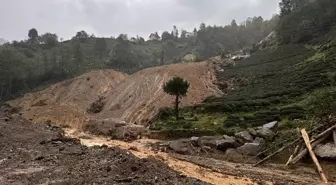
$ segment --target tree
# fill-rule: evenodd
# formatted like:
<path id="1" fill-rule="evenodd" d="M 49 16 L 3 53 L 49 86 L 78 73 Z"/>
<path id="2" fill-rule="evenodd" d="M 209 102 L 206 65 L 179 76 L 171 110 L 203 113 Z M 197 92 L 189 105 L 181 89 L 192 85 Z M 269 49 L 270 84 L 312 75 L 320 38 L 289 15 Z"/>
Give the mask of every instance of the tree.
<path id="1" fill-rule="evenodd" d="M 138 43 L 141 44 L 145 43 L 145 41 L 143 37 L 139 37 Z"/>
<path id="2" fill-rule="evenodd" d="M 36 41 L 38 37 L 38 31 L 34 28 L 33 28 L 29 30 L 28 35 L 29 39 L 33 41 Z"/>
<path id="3" fill-rule="evenodd" d="M 179 37 L 183 38 L 186 38 L 187 31 L 186 30 L 182 30 L 181 32 L 181 36 Z"/>
<path id="4" fill-rule="evenodd" d="M 157 33 L 159 32 L 155 32 L 155 34 L 154 34 L 156 38 L 160 38 L 159 34 Z"/>
<path id="5" fill-rule="evenodd" d="M 164 31 L 162 34 L 162 36 L 161 36 L 163 41 L 165 41 L 173 38 L 173 34 L 172 36 L 168 31 Z"/>
<path id="6" fill-rule="evenodd" d="M 173 31 L 172 36 L 176 38 L 178 38 L 178 30 L 176 26 L 174 24 L 173 29 Z"/>
<path id="7" fill-rule="evenodd" d="M 165 57 L 165 53 L 164 49 L 165 51 L 164 47 L 162 47 L 160 53 L 160 64 L 163 65 L 164 65 Z"/>
<path id="8" fill-rule="evenodd" d="M 78 43 L 75 43 L 74 52 L 74 61 L 77 73 L 78 71 L 79 73 L 81 64 L 83 61 L 83 55 L 81 50 L 81 46 L 80 43 L 76 42 Z"/>
<path id="9" fill-rule="evenodd" d="M 45 44 L 51 47 L 53 47 L 57 45 L 58 41 L 58 36 L 55 34 L 50 33 L 46 33 L 42 35 L 39 38 L 39 42 L 43 44 Z"/>
<path id="10" fill-rule="evenodd" d="M 89 37 L 89 35 L 83 30 L 78 32 L 77 32 L 74 38 L 75 39 L 77 39 L 81 41 L 87 40 Z"/>
<path id="11" fill-rule="evenodd" d="M 287 15 L 291 13 L 293 11 L 295 11 L 301 8 L 306 5 L 311 1 L 309 0 L 282 0 L 279 4 L 280 8 L 281 16 Z"/>
<path id="12" fill-rule="evenodd" d="M 131 45 L 129 40 L 127 39 L 127 35 L 125 34 L 121 34 L 117 37 L 116 41 L 117 41 L 113 47 L 110 60 L 108 63 L 110 66 L 121 69 L 122 71 L 128 69 L 129 70 L 136 67 L 136 66 L 132 59 L 133 59 L 133 54 L 131 51 Z"/>
<path id="13" fill-rule="evenodd" d="M 234 18 L 231 22 L 231 27 L 235 28 L 239 27 L 238 26 L 235 19 Z"/>
<path id="14" fill-rule="evenodd" d="M 173 77 L 173 78 L 163 85 L 163 88 L 164 92 L 170 95 L 175 96 L 175 112 L 176 120 L 178 120 L 179 116 L 179 103 L 180 103 L 179 99 L 186 95 L 188 91 L 189 86 L 190 86 L 189 82 L 180 77 Z"/>
<path id="15" fill-rule="evenodd" d="M 197 29 L 195 27 L 193 31 L 194 35 L 197 35 Z"/>
<path id="16" fill-rule="evenodd" d="M 96 42 L 94 46 L 94 49 L 97 55 L 98 54 L 100 58 L 101 59 L 102 59 L 105 49 L 106 51 L 107 45 L 105 38 L 96 38 Z"/>
<path id="17" fill-rule="evenodd" d="M 201 31 L 205 30 L 206 26 L 205 23 L 201 23 L 200 26 L 200 31 Z"/>

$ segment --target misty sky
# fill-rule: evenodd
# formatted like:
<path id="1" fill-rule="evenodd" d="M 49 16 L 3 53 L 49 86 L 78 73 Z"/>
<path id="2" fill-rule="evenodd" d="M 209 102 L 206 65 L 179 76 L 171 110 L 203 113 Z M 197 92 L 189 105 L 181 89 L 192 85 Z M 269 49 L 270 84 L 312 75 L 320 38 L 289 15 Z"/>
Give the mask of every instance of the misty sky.
<path id="1" fill-rule="evenodd" d="M 0 37 L 9 40 L 19 40 L 27 38 L 28 29 L 35 27 L 40 34 L 47 32 L 55 33 L 61 38 L 68 39 L 74 35 L 77 31 L 84 30 L 90 34 L 94 34 L 97 36 L 116 36 L 121 33 L 125 33 L 131 36 L 141 35 L 147 39 L 149 34 L 156 31 L 161 32 L 167 30 L 172 30 L 172 26 L 176 25 L 180 31 L 181 28 L 191 31 L 194 27 L 198 27 L 201 22 L 208 24 L 225 25 L 230 23 L 232 19 L 236 19 L 238 23 L 249 17 L 260 15 L 265 18 L 270 18 L 273 14 L 278 12 L 278 4 L 279 0 L 0 0 Z"/>

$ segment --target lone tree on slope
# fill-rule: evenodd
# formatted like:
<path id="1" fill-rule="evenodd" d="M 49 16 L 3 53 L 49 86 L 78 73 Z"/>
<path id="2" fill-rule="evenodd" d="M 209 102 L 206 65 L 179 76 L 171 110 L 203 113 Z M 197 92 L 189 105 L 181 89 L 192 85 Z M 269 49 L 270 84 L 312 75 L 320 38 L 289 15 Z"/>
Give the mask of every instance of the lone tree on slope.
<path id="1" fill-rule="evenodd" d="M 174 77 L 162 86 L 165 93 L 175 96 L 175 108 L 176 120 L 178 120 L 179 116 L 179 103 L 180 103 L 179 99 L 186 95 L 188 91 L 189 86 L 190 86 L 189 82 L 180 77 Z"/>

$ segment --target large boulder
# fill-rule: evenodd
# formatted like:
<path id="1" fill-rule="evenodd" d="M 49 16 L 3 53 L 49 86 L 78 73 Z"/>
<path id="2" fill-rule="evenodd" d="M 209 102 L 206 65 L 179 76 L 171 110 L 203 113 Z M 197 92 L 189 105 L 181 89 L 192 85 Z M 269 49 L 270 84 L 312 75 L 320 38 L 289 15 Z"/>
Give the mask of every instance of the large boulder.
<path id="1" fill-rule="evenodd" d="M 261 144 L 255 143 L 246 143 L 242 146 L 237 148 L 237 151 L 242 154 L 245 155 L 251 155 L 253 156 L 258 154 L 262 149 L 260 145 Z"/>
<path id="2" fill-rule="evenodd" d="M 237 141 L 236 142 L 235 138 L 231 137 L 226 137 L 228 138 L 221 139 L 216 141 L 217 147 L 217 149 L 224 151 L 225 151 L 229 148 L 237 148 L 239 145 Z"/>
<path id="3" fill-rule="evenodd" d="M 315 151 L 316 155 L 320 157 L 325 158 L 336 159 L 336 145 L 333 143 L 328 143 L 326 144 L 322 144 L 317 146 L 314 151 Z"/>
<path id="4" fill-rule="evenodd" d="M 251 143 L 246 143 L 242 146 L 237 148 L 237 151 L 242 154 L 245 155 L 256 155 L 264 149 L 265 145 L 265 140 L 262 138 L 257 138 Z"/>
<path id="5" fill-rule="evenodd" d="M 243 132 L 239 132 L 235 134 L 235 137 L 238 138 L 242 139 L 246 142 L 250 142 L 253 141 L 253 138 L 251 134 L 247 131 L 241 131 Z"/>
<path id="6" fill-rule="evenodd" d="M 180 154 L 187 154 L 189 153 L 188 146 L 188 141 L 184 140 L 179 140 L 175 141 L 171 141 L 169 144 L 169 148 Z"/>
<path id="7" fill-rule="evenodd" d="M 232 148 L 228 148 L 225 153 L 225 157 L 230 160 L 233 160 L 239 162 L 239 161 L 241 162 L 244 158 L 242 154 L 237 151 L 237 150 Z"/>
<path id="8" fill-rule="evenodd" d="M 265 127 L 258 127 L 257 131 L 256 129 L 257 136 L 263 138 L 267 140 L 271 140 L 275 137 L 275 133 L 270 129 Z"/>
<path id="9" fill-rule="evenodd" d="M 274 132 L 276 132 L 278 128 L 278 122 L 277 121 L 273 121 L 273 122 L 268 123 L 264 125 L 263 124 L 263 128 L 269 129 Z"/>

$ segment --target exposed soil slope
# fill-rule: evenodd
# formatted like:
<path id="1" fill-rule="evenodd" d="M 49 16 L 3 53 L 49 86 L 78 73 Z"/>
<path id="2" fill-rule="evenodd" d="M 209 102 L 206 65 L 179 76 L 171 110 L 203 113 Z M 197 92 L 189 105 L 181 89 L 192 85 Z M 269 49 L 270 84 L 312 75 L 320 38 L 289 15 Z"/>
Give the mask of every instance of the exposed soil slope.
<path id="1" fill-rule="evenodd" d="M 12 106 L 18 106 L 22 107 L 23 116 L 35 122 L 44 122 L 48 120 L 59 125 L 67 125 L 76 128 L 81 128 L 82 123 L 88 119 L 112 119 L 134 123 L 145 122 L 156 114 L 160 108 L 173 106 L 173 98 L 163 92 L 162 85 L 173 76 L 181 76 L 191 83 L 188 96 L 182 99 L 181 104 L 183 106 L 193 105 L 199 103 L 209 96 L 221 93 L 213 83 L 215 80 L 214 70 L 211 63 L 203 62 L 199 63 L 177 64 L 145 69 L 129 76 L 123 74 L 112 70 L 98 70 L 87 73 L 74 79 L 55 84 L 43 91 L 27 94 L 22 98 L 9 102 Z M 106 97 L 106 104 L 102 111 L 98 114 L 88 114 L 86 111 L 90 104 L 96 100 L 99 95 Z"/>
<path id="2" fill-rule="evenodd" d="M 136 73 L 131 75 L 122 82 L 113 90 L 106 93 L 107 101 L 107 105 L 104 109 L 98 116 L 100 118 L 104 118 L 111 117 L 133 123 L 134 122 L 145 121 L 153 116 L 157 113 L 159 108 L 172 106 L 174 101 L 174 97 L 170 96 L 163 92 L 162 85 L 174 76 L 180 76 L 189 81 L 190 85 L 187 96 L 181 100 L 181 105 L 184 106 L 193 105 L 202 102 L 206 97 L 219 93 L 219 91 L 213 83 L 215 80 L 214 70 L 211 64 L 206 62 L 201 62 L 199 63 L 175 64 L 145 69 Z"/>
<path id="3" fill-rule="evenodd" d="M 100 95 L 112 90 L 123 80 L 128 76 L 125 74 L 111 70 L 95 70 L 78 77 L 55 84 L 44 90 L 39 92 L 25 94 L 25 96 L 16 100 L 9 102 L 12 105 L 22 107 L 23 116 L 28 119 L 38 122 L 44 122 L 48 120 L 60 125 L 66 125 L 78 128 L 85 119 L 86 110 L 93 101 Z"/>

